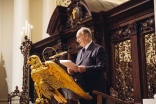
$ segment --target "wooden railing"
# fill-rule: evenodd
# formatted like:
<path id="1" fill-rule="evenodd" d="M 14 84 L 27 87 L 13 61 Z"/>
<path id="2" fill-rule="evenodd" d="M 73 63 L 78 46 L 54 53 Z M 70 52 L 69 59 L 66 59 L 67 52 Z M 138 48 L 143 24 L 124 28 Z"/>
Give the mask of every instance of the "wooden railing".
<path id="1" fill-rule="evenodd" d="M 108 95 L 95 90 L 92 92 L 97 95 L 97 104 L 102 104 L 102 97 L 106 98 L 108 100 L 113 101 L 118 104 L 130 104 L 119 99 L 112 96 L 110 96 Z"/>

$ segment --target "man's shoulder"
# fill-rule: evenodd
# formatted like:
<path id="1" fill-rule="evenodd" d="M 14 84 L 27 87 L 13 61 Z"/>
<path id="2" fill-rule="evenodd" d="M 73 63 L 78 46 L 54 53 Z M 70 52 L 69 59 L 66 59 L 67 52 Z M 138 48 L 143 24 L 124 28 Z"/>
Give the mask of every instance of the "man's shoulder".
<path id="1" fill-rule="evenodd" d="M 102 46 L 94 42 L 92 42 L 93 46 L 96 47 L 102 47 Z"/>
<path id="2" fill-rule="evenodd" d="M 94 42 L 93 43 L 94 50 L 101 51 L 106 51 L 105 48 L 98 44 Z"/>

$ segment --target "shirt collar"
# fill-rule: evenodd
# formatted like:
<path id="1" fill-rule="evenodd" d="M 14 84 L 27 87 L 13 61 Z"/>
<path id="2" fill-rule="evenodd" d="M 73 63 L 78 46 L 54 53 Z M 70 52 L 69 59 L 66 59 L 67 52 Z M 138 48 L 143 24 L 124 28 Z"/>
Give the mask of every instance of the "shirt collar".
<path id="1" fill-rule="evenodd" d="M 92 42 L 91 40 L 84 48 L 87 50 L 89 46 Z"/>

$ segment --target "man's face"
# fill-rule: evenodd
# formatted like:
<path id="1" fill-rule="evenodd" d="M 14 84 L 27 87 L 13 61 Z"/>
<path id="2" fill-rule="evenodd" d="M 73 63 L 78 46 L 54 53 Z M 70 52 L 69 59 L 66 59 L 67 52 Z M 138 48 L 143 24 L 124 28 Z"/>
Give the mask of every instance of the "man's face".
<path id="1" fill-rule="evenodd" d="M 85 47 L 87 44 L 88 35 L 87 34 L 83 34 L 80 32 L 78 32 L 76 36 L 77 40 L 77 42 L 81 45 L 79 46 Z"/>

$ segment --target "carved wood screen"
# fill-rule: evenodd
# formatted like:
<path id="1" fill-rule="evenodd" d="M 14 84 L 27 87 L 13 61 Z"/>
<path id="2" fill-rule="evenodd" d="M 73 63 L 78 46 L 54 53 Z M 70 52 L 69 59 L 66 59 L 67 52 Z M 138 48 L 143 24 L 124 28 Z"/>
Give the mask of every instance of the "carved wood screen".
<path id="1" fill-rule="evenodd" d="M 156 34 L 154 34 L 155 27 L 154 26 L 154 9 L 153 0 L 144 0 L 144 2 L 140 0 L 136 1 L 132 3 L 125 6 L 120 6 L 115 9 L 111 10 L 107 12 L 108 17 L 108 34 L 110 35 L 104 38 L 109 38 L 108 44 L 110 44 L 111 48 L 107 47 L 110 52 L 109 56 L 110 56 L 110 66 L 111 71 L 109 71 L 111 77 L 107 77 L 112 80 L 111 85 L 118 93 L 118 97 L 123 100 L 131 103 L 138 104 L 142 104 L 142 99 L 149 98 L 153 98 L 153 94 L 155 94 L 156 92 L 156 38 Z M 132 4 L 140 1 L 141 5 L 133 6 L 136 4 Z M 123 9 L 125 11 L 123 11 L 119 9 Z"/>
<path id="2" fill-rule="evenodd" d="M 132 60 L 131 47 L 132 49 L 131 42 L 132 42 L 130 36 L 136 34 L 136 23 L 129 25 L 122 27 L 121 27 L 113 32 L 112 31 L 111 40 L 112 44 L 113 42 L 113 47 L 112 47 L 114 55 L 113 61 L 114 63 L 115 82 L 115 86 L 116 90 L 118 93 L 118 97 L 123 100 L 126 101 L 134 101 L 134 93 L 133 78 L 133 74 L 132 69 L 133 71 L 132 64 Z"/>
<path id="3" fill-rule="evenodd" d="M 116 88 L 118 92 L 119 96 L 118 97 L 123 100 L 134 100 L 134 95 L 133 90 L 134 92 L 132 77 L 132 67 L 131 50 L 131 41 L 129 40 L 125 40 L 127 41 L 123 41 L 118 43 L 114 46 L 115 50 L 115 65 L 116 77 L 115 75 L 116 79 Z"/>
<path id="4" fill-rule="evenodd" d="M 140 22 L 141 24 L 141 29 L 140 27 L 142 38 L 143 36 L 143 42 L 144 40 L 143 44 L 145 56 L 145 64 L 144 62 L 145 66 L 145 68 L 146 74 L 145 72 L 146 78 L 146 84 L 147 94 L 148 98 L 153 98 L 153 95 L 156 94 L 156 34 L 154 32 L 155 28 L 154 27 L 154 17 L 150 17 L 146 19 L 145 19 Z"/>
<path id="5" fill-rule="evenodd" d="M 154 94 L 156 94 L 156 37 L 154 33 L 149 33 L 151 34 L 146 34 L 145 37 L 145 48 L 146 64 L 146 68 L 147 80 L 148 96 L 149 98 L 153 98 Z"/>
<path id="6" fill-rule="evenodd" d="M 153 98 L 153 95 L 156 94 L 156 35 L 154 32 L 154 17 L 150 17 L 139 21 L 135 21 L 134 23 L 120 27 L 117 29 L 112 31 L 111 34 L 111 38 L 112 50 L 114 55 L 112 59 L 113 65 L 113 71 L 115 76 L 114 78 L 115 82 L 114 86 L 116 89 L 119 95 L 118 96 L 119 98 L 125 101 L 129 101 L 136 102 L 135 100 L 139 100 L 138 101 L 144 98 Z M 138 94 L 143 97 L 140 99 L 140 97 L 136 97 L 137 95 Z"/>

